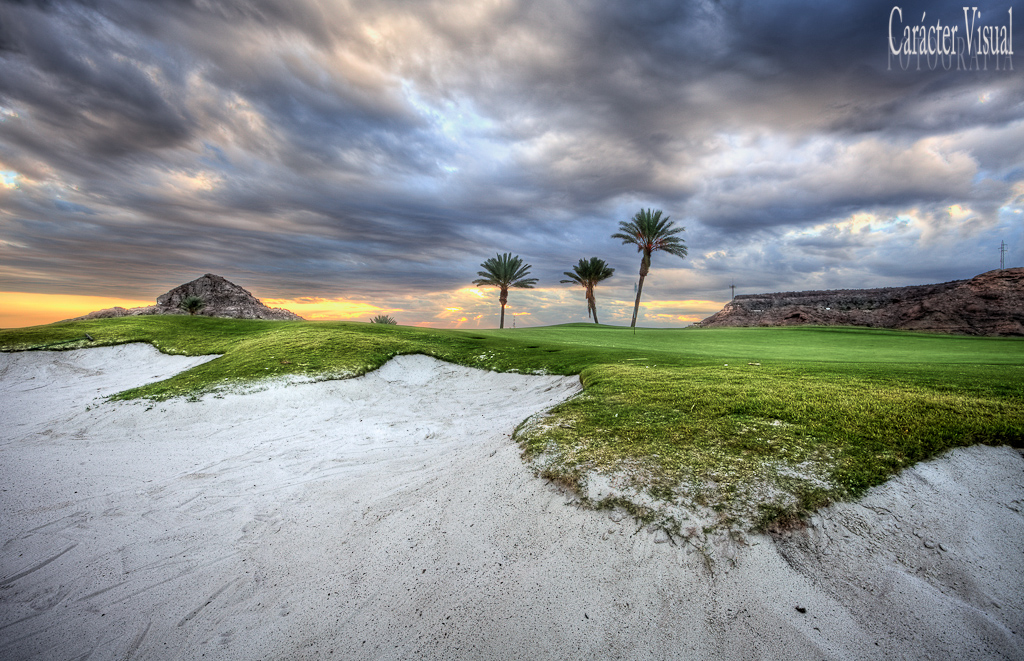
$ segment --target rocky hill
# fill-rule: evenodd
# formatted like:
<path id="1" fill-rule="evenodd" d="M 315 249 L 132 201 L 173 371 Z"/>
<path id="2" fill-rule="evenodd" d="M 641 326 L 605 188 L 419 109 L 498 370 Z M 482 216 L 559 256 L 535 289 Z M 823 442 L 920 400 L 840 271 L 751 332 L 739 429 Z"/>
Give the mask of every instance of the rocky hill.
<path id="1" fill-rule="evenodd" d="M 1012 268 L 987 272 L 970 279 L 930 285 L 872 289 L 811 291 L 745 295 L 738 295 L 719 312 L 696 325 L 702 327 L 820 325 L 825 326 L 842 325 L 979 335 L 1008 336 L 1024 336 L 1024 268 Z"/>
<path id="2" fill-rule="evenodd" d="M 144 315 L 176 315 L 189 314 L 178 307 L 180 303 L 189 296 L 197 296 L 203 299 L 205 306 L 198 315 L 214 317 L 246 319 L 281 320 L 303 320 L 300 316 L 288 310 L 268 307 L 246 290 L 218 275 L 207 274 L 195 280 L 177 287 L 158 297 L 155 305 L 128 309 L 121 307 L 116 307 L 95 311 L 72 320 L 79 320 Z"/>

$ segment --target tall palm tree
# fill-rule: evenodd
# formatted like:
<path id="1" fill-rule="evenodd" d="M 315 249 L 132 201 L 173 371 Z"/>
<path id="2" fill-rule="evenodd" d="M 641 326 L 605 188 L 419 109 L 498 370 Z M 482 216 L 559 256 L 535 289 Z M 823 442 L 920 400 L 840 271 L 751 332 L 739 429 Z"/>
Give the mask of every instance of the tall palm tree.
<path id="1" fill-rule="evenodd" d="M 654 211 L 641 209 L 629 222 L 619 222 L 620 232 L 613 234 L 612 238 L 622 239 L 622 243 L 636 245 L 638 251 L 643 253 L 639 274 L 639 283 L 637 289 L 631 327 L 635 328 L 644 280 L 650 269 L 652 252 L 661 250 L 683 258 L 687 255 L 687 249 L 682 239 L 675 235 L 685 231 L 685 227 L 676 227 L 666 215 L 663 219 L 661 210 Z"/>
<path id="2" fill-rule="evenodd" d="M 504 253 L 488 259 L 480 265 L 484 270 L 477 272 L 480 277 L 472 283 L 479 286 L 496 286 L 500 288 L 501 315 L 499 328 L 503 328 L 505 309 L 508 297 L 508 291 L 509 287 L 520 288 L 533 288 L 537 281 L 537 278 L 527 278 L 531 265 L 523 263 L 521 258 L 510 253 Z"/>
<path id="3" fill-rule="evenodd" d="M 585 287 L 588 310 L 588 317 L 592 316 L 595 324 L 599 323 L 597 315 L 594 287 L 600 282 L 612 276 L 614 269 L 608 266 L 606 262 L 597 257 L 593 257 L 588 260 L 581 258 L 578 264 L 573 267 L 573 272 L 563 272 L 569 279 L 559 281 L 563 283 L 576 283 Z"/>

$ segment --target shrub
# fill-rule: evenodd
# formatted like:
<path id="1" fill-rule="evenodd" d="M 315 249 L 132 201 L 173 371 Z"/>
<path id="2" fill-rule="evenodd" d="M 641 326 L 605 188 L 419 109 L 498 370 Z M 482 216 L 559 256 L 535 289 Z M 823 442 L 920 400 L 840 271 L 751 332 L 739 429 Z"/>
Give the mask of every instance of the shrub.
<path id="1" fill-rule="evenodd" d="M 180 302 L 179 307 L 194 316 L 194 315 L 202 310 L 206 305 L 204 300 L 198 296 L 193 295 L 185 298 Z"/>

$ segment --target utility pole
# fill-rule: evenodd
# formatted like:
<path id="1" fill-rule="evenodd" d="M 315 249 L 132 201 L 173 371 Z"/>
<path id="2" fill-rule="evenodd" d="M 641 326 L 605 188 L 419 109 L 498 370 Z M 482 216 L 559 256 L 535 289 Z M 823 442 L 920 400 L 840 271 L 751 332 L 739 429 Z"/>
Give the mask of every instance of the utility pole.
<path id="1" fill-rule="evenodd" d="M 1005 253 L 1007 249 L 1007 244 L 1006 246 L 1005 241 L 1001 240 L 1000 251 L 1000 270 L 1003 270 L 1005 267 Z"/>
<path id="2" fill-rule="evenodd" d="M 731 298 L 735 299 L 735 286 L 734 284 L 730 284 L 731 294 Z"/>

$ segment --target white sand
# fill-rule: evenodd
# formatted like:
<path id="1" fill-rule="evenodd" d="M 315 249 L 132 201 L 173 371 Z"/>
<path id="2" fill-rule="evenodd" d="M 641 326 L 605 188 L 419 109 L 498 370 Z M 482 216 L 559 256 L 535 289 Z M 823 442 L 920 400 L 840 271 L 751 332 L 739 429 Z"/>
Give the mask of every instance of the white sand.
<path id="1" fill-rule="evenodd" d="M 815 517 L 814 526 L 782 540 L 755 537 L 738 547 L 720 539 L 712 572 L 701 555 L 663 542 L 620 515 L 577 509 L 564 494 L 532 476 L 509 437 L 518 422 L 578 391 L 578 379 L 497 374 L 447 365 L 422 356 L 401 357 L 361 379 L 292 386 L 195 402 L 104 403 L 96 397 L 161 378 L 203 360 L 159 355 L 153 348 L 138 346 L 0 356 L 0 659 L 298 659 L 302 658 L 689 659 L 1024 658 L 1024 460 L 1011 448 L 971 447 L 909 470 L 855 504 L 835 506 Z"/>

